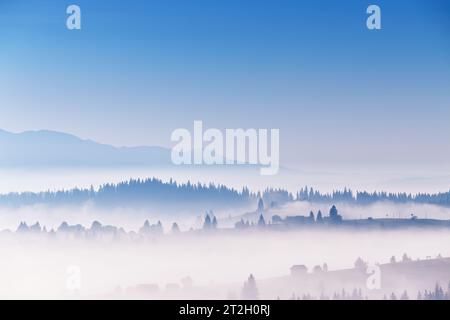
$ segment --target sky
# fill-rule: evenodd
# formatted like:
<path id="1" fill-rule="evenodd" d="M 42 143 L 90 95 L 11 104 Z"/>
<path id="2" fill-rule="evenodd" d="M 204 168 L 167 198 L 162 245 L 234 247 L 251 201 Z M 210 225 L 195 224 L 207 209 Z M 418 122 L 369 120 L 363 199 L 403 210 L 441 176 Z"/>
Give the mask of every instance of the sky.
<path id="1" fill-rule="evenodd" d="M 425 166 L 448 163 L 450 149 L 450 2 L 443 0 L 364 1 L 235 0 L 157 0 L 145 1 L 93 0 L 49 1 L 0 0 L 0 128 L 14 132 L 44 129 L 60 131 L 116 146 L 156 145 L 171 147 L 170 134 L 176 128 L 193 129 L 193 120 L 202 120 L 205 128 L 280 128 L 280 160 L 282 164 L 296 164 L 305 162 L 402 164 L 415 163 Z M 75 3 L 81 7 L 82 30 L 66 29 L 66 7 Z M 381 7 L 382 30 L 366 29 L 366 9 L 370 3 Z"/>

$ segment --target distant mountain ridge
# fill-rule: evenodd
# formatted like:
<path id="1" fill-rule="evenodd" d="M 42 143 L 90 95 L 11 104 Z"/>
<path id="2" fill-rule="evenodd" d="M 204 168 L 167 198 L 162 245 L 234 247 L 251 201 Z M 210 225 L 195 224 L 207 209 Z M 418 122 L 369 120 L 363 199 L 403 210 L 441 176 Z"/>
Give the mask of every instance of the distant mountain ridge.
<path id="1" fill-rule="evenodd" d="M 91 166 L 161 165 L 170 165 L 170 150 L 166 148 L 146 146 L 138 147 L 115 147 L 110 145 L 98 143 L 91 140 L 84 140 L 74 135 L 60 132 L 46 130 L 34 131 L 27 131 L 19 133 L 13 133 L 0 129 L 0 167 L 25 167 L 48 166 L 56 167 Z"/>

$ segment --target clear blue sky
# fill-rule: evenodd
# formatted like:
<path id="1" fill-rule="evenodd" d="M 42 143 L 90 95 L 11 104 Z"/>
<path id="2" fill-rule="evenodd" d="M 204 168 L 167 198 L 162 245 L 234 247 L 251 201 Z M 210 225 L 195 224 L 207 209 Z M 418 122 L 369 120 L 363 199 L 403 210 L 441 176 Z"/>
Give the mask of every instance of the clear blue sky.
<path id="1" fill-rule="evenodd" d="M 94 0 L 48 1 L 0 0 L 0 128 L 15 132 L 27 130 L 48 129 L 72 133 L 81 137 L 115 145 L 170 145 L 170 133 L 177 127 L 191 128 L 194 120 L 203 120 L 206 127 L 231 128 L 279 128 L 281 136 L 281 161 L 285 163 L 323 160 L 351 162 L 448 162 L 450 152 L 450 1 L 442 0 L 364 1 L 300 0 L 158 0 L 142 1 Z M 82 31 L 66 30 L 66 6 L 77 3 L 82 9 Z M 366 27 L 366 9 L 369 4 L 378 4 L 382 11 L 382 31 L 369 31 Z"/>

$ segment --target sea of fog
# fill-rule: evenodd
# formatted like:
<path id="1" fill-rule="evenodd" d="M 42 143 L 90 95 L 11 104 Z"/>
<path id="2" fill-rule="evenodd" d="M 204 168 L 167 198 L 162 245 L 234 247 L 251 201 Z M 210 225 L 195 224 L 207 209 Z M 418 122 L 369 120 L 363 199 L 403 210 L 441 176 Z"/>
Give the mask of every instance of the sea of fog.
<path id="1" fill-rule="evenodd" d="M 3 258 L 0 264 L 0 298 L 68 298 L 77 297 L 90 298 L 107 297 L 120 289 L 125 290 L 143 284 L 157 286 L 162 294 L 170 287 L 183 287 L 183 279 L 189 279 L 193 287 L 216 287 L 227 286 L 234 289 L 233 295 L 239 296 L 239 290 L 251 272 L 257 280 L 287 275 L 291 266 L 295 264 L 305 264 L 310 270 L 313 266 L 327 263 L 330 271 L 352 267 L 358 256 L 371 264 L 388 262 L 391 256 L 396 256 L 399 261 L 405 252 L 413 259 L 425 259 L 439 255 L 450 256 L 450 232 L 440 230 L 368 231 L 295 231 L 283 232 L 246 230 L 241 232 L 224 232 L 209 234 L 187 234 L 168 236 L 154 240 L 128 243 L 79 240 L 61 240 L 37 239 L 1 234 L 0 253 Z M 229 290 L 221 289 L 202 298 L 225 298 L 230 294 Z M 75 271 L 78 278 L 78 284 L 76 292 L 70 283 Z"/>
<path id="2" fill-rule="evenodd" d="M 150 207 L 134 208 L 121 207 L 107 208 L 98 208 L 93 203 L 87 202 L 77 206 L 51 206 L 40 204 L 16 208 L 6 207 L 0 207 L 0 231 L 5 229 L 16 230 L 20 222 L 26 222 L 29 226 L 37 222 L 48 230 L 57 229 L 63 221 L 71 225 L 80 224 L 89 228 L 94 221 L 98 221 L 105 225 L 111 225 L 124 228 L 128 231 L 138 231 L 147 219 L 152 225 L 158 221 L 162 221 L 164 232 L 169 232 L 172 225 L 175 221 L 182 231 L 201 228 L 205 217 L 205 208 L 201 208 L 197 211 L 184 212 L 179 210 L 162 212 Z M 397 218 L 408 219 L 414 216 L 420 219 L 433 219 L 450 220 L 450 208 L 436 205 L 407 203 L 378 202 L 368 205 L 358 205 L 346 203 L 336 203 L 339 213 L 345 219 L 390 218 Z M 306 216 L 312 211 L 316 214 L 320 210 L 326 217 L 330 208 L 330 204 L 318 203 L 312 203 L 304 201 L 294 201 L 271 209 L 265 212 L 265 219 L 269 222 L 274 215 L 278 215 L 282 217 L 299 215 Z M 247 206 L 214 211 L 220 228 L 234 228 L 234 224 L 242 218 L 256 224 L 258 217 L 255 213 L 256 204 Z"/>
<path id="3" fill-rule="evenodd" d="M 85 169 L 81 168 L 63 169 L 0 169 L 0 193 L 70 189 L 75 187 L 82 188 L 97 187 L 105 183 L 115 183 L 134 178 L 158 177 L 164 181 L 174 180 L 181 183 L 188 181 L 207 183 L 219 183 L 239 189 L 246 186 L 254 191 L 263 190 L 268 187 L 281 188 L 294 192 L 307 185 L 324 192 L 350 187 L 354 190 L 381 190 L 397 192 L 436 192 L 449 190 L 448 177 L 442 168 L 433 168 L 427 171 L 413 167 L 395 168 L 379 168 L 371 170 L 353 167 L 341 167 L 325 171 L 311 166 L 302 170 L 282 168 L 278 176 L 260 176 L 258 168 L 236 167 L 207 168 L 183 167 L 154 169 L 136 168 L 109 168 Z M 95 219 L 103 223 L 137 230 L 147 218 L 153 223 L 160 219 L 167 229 L 175 221 L 185 230 L 201 226 L 205 208 L 199 208 L 199 213 L 187 215 L 180 212 L 163 215 L 151 208 L 136 209 L 116 208 L 105 211 L 94 207 L 90 202 L 78 207 L 64 207 L 50 208 L 44 205 L 37 205 L 13 209 L 0 206 L 0 230 L 7 228 L 14 230 L 21 221 L 32 224 L 38 221 L 49 229 L 58 227 L 63 221 L 73 224 L 82 224 L 88 227 Z M 450 219 L 450 208 L 431 205 L 398 204 L 388 203 L 378 203 L 363 207 L 346 204 L 336 204 L 344 219 L 374 217 L 408 218 L 413 214 L 420 218 Z M 311 210 L 315 212 L 321 210 L 325 215 L 329 210 L 328 205 L 303 202 L 296 202 L 277 209 L 269 214 L 288 215 L 307 215 Z M 247 212 L 253 211 L 255 206 L 220 212 L 215 212 L 221 225 L 227 227 L 233 226 L 234 222 Z"/>
<path id="4" fill-rule="evenodd" d="M 0 264 L 0 297 L 40 298 L 103 297 L 124 288 L 131 288 L 141 284 L 156 284 L 160 290 L 182 284 L 182 279 L 190 278 L 195 287 L 235 284 L 239 288 L 251 272 L 259 280 L 288 274 L 290 266 L 303 263 L 310 268 L 326 262 L 331 270 L 351 267 L 359 255 L 371 263 L 386 262 L 394 255 L 399 258 L 405 253 L 414 258 L 424 259 L 439 255 L 450 256 L 450 232 L 442 230 L 416 230 L 397 231 L 321 231 L 257 232 L 253 231 L 235 232 L 227 230 L 211 235 L 184 233 L 179 236 L 167 235 L 153 241 L 144 242 L 60 241 L 22 237 L 6 232 L 1 233 L 0 256 L 4 257 Z M 398 192 L 427 192 L 448 191 L 449 176 L 437 169 L 425 171 L 412 168 L 365 170 L 354 168 L 330 169 L 326 171 L 313 167 L 294 170 L 283 168 L 278 176 L 260 176 L 257 168 L 191 169 L 138 169 L 122 168 L 96 169 L 0 170 L 0 193 L 68 189 L 75 187 L 97 187 L 104 183 L 118 182 L 133 178 L 159 177 L 163 180 L 214 182 L 237 188 L 248 186 L 254 191 L 272 187 L 282 187 L 294 192 L 306 185 L 326 192 L 347 187 L 360 190 L 382 190 Z M 0 230 L 7 229 L 15 230 L 21 220 L 31 224 L 37 221 L 48 229 L 57 227 L 63 221 L 89 227 L 94 220 L 131 230 L 138 230 L 146 218 L 153 223 L 160 219 L 167 231 L 173 221 L 178 221 L 182 231 L 200 227 L 204 212 L 186 217 L 174 215 L 164 216 L 150 209 L 134 210 L 119 208 L 103 211 L 87 203 L 79 207 L 65 207 L 51 208 L 41 205 L 12 209 L 0 208 Z M 391 217 L 409 218 L 412 213 L 420 218 L 449 219 L 449 208 L 427 205 L 378 203 L 370 206 L 354 206 L 347 204 L 337 204 L 340 213 L 344 218 Z M 304 202 L 294 202 L 273 210 L 269 215 L 307 215 L 310 210 L 328 212 L 329 206 Z M 252 207 L 217 213 L 220 228 L 228 228 L 245 213 L 256 209 Z M 69 289 L 67 282 L 74 267 L 81 272 L 81 288 L 75 292 Z M 217 290 L 206 298 L 226 298 L 230 292 Z"/>

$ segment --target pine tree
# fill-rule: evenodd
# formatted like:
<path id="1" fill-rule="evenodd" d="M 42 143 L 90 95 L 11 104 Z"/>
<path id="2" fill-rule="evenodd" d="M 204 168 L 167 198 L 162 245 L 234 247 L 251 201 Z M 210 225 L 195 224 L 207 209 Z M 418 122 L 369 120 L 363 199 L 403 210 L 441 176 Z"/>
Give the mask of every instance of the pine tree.
<path id="1" fill-rule="evenodd" d="M 406 290 L 405 290 L 402 295 L 401 294 L 400 300 L 409 300 L 409 297 Z"/>
<path id="2" fill-rule="evenodd" d="M 265 220 L 262 214 L 259 216 L 258 225 L 258 227 L 264 227 L 266 225 Z"/>
<path id="3" fill-rule="evenodd" d="M 330 222 L 334 223 L 338 223 L 342 221 L 342 216 L 338 214 L 338 211 L 335 205 L 334 205 L 330 208 L 329 215 Z"/>
<path id="4" fill-rule="evenodd" d="M 402 258 L 402 262 L 407 262 L 411 261 L 411 258 L 406 255 L 408 254 L 404 253 Z"/>
<path id="5" fill-rule="evenodd" d="M 244 284 L 242 291 L 242 299 L 245 300 L 257 300 L 258 298 L 258 290 L 256 284 L 256 282 L 254 277 L 251 273 L 248 279 Z"/>
<path id="6" fill-rule="evenodd" d="M 145 220 L 144 224 L 143 225 L 139 230 L 139 233 L 144 234 L 149 232 L 150 230 L 150 224 L 148 220 Z"/>
<path id="7" fill-rule="evenodd" d="M 319 210 L 316 217 L 316 222 L 318 223 L 322 223 L 323 221 L 323 216 L 321 211 Z"/>
<path id="8" fill-rule="evenodd" d="M 161 222 L 161 221 L 158 220 L 158 221 L 155 227 L 156 234 L 163 234 L 163 226 Z"/>
<path id="9" fill-rule="evenodd" d="M 315 219 L 313 211 L 310 211 L 309 217 L 309 221 L 313 223 L 314 223 Z"/>
<path id="10" fill-rule="evenodd" d="M 215 229 L 217 228 L 218 224 L 216 217 L 214 215 L 212 222 L 212 228 Z"/>
<path id="11" fill-rule="evenodd" d="M 211 224 L 211 219 L 209 215 L 210 214 L 206 214 L 203 226 L 203 229 L 207 230 L 211 229 L 212 223 Z"/>
<path id="12" fill-rule="evenodd" d="M 338 213 L 337 209 L 335 205 L 334 205 L 330 208 L 329 215 L 331 219 L 335 219 L 337 217 Z"/>
<path id="13" fill-rule="evenodd" d="M 442 287 L 437 283 L 436 283 L 434 295 L 434 299 L 437 300 L 443 300 L 444 298 L 444 293 Z"/>
<path id="14" fill-rule="evenodd" d="M 367 263 L 360 257 L 358 257 L 354 264 L 355 269 L 364 270 L 364 272 L 367 268 Z"/>
<path id="15" fill-rule="evenodd" d="M 262 198 L 260 197 L 258 201 L 257 210 L 258 213 L 262 214 L 264 211 L 264 204 Z"/>
<path id="16" fill-rule="evenodd" d="M 180 231 L 178 224 L 175 222 L 172 224 L 171 231 L 173 233 L 179 233 Z"/>

